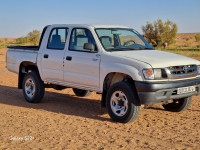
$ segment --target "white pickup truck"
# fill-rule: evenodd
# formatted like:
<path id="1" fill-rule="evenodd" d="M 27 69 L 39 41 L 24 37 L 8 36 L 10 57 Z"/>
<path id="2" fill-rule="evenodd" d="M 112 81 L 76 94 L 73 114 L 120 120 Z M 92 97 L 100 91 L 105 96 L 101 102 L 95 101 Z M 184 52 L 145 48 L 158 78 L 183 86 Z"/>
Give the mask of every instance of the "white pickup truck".
<path id="1" fill-rule="evenodd" d="M 175 54 L 154 50 L 148 42 L 136 31 L 128 27 L 120 26 L 88 25 L 50 25 L 45 27 L 42 33 L 40 43 L 38 47 L 32 46 L 23 46 L 9 47 L 6 58 L 8 70 L 19 74 L 18 83 L 18 88 L 23 90 L 24 97 L 29 102 L 33 103 L 40 102 L 44 95 L 45 88 L 53 88 L 60 90 L 67 88 L 73 88 L 74 93 L 78 96 L 87 96 L 93 91 L 102 94 L 101 104 L 106 107 L 111 118 L 115 121 L 124 123 L 133 121 L 138 117 L 142 104 L 153 104 L 162 102 L 162 105 L 166 110 L 178 112 L 187 109 L 190 105 L 192 100 L 192 96 L 200 94 L 200 62 L 196 60 Z"/>

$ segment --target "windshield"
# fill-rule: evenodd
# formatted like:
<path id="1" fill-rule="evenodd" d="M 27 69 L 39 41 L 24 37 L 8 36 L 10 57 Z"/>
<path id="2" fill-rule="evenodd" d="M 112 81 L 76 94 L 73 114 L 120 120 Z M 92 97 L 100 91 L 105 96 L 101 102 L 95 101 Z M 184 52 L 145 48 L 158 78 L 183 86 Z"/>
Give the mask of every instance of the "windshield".
<path id="1" fill-rule="evenodd" d="M 136 31 L 132 29 L 127 29 L 109 28 L 98 28 L 97 27 L 96 32 L 105 50 L 110 51 L 128 50 L 141 50 L 148 49 L 152 50 L 153 49 L 151 45 Z"/>

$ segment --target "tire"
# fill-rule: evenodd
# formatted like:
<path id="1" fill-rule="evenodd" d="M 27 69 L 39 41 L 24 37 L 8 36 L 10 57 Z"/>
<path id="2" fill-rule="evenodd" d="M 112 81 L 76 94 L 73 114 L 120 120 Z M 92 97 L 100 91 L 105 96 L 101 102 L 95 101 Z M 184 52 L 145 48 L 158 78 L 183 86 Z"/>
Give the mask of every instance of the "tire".
<path id="1" fill-rule="evenodd" d="M 114 84 L 113 84 L 108 91 L 106 98 L 106 106 L 108 113 L 112 120 L 117 122 L 126 123 L 131 122 L 137 119 L 139 115 L 141 109 L 141 105 L 135 89 L 128 83 L 126 82 L 118 82 Z"/>
<path id="2" fill-rule="evenodd" d="M 40 78 L 39 74 L 36 72 L 30 72 L 26 74 L 23 80 L 23 94 L 27 102 L 33 103 L 37 103 L 41 101 L 44 95 L 45 91 L 44 84 L 42 80 Z"/>
<path id="3" fill-rule="evenodd" d="M 188 109 L 188 108 L 190 105 L 192 101 L 192 96 L 188 97 L 179 99 L 172 100 L 174 101 L 172 103 L 164 104 L 163 105 L 164 109 L 168 111 L 177 112 L 183 111 L 187 109 Z"/>
<path id="4" fill-rule="evenodd" d="M 82 97 L 86 97 L 92 94 L 91 93 L 91 92 L 87 90 L 84 90 L 73 88 L 73 92 L 74 92 L 76 96 Z"/>

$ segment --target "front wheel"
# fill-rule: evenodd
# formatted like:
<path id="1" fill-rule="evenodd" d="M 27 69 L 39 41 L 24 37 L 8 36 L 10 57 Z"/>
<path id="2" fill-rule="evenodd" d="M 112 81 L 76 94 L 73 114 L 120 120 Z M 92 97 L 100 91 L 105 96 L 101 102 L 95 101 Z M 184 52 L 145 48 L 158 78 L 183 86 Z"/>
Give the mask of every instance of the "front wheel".
<path id="1" fill-rule="evenodd" d="M 30 72 L 26 74 L 23 80 L 23 93 L 26 100 L 31 103 L 37 103 L 41 101 L 44 95 L 45 90 L 43 81 L 41 81 L 40 77 L 37 72 Z"/>
<path id="2" fill-rule="evenodd" d="M 141 108 L 140 102 L 137 96 L 136 91 L 129 83 L 125 82 L 120 82 L 113 84 L 108 91 L 106 99 L 106 106 L 109 114 L 113 121 L 124 123 L 135 121 L 133 120 L 136 120 L 139 115 Z"/>
<path id="3" fill-rule="evenodd" d="M 164 106 L 165 110 L 174 112 L 178 112 L 183 111 L 187 109 L 188 109 L 188 108 L 190 105 L 192 101 L 192 96 L 188 97 L 179 99 L 174 99 L 172 103 L 164 104 L 163 103 L 163 108 Z"/>

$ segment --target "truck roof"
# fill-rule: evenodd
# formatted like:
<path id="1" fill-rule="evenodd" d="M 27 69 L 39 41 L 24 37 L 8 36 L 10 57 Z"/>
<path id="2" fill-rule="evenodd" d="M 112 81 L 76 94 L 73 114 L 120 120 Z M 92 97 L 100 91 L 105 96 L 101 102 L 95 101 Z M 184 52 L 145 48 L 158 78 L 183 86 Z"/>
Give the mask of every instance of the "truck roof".
<path id="1" fill-rule="evenodd" d="M 130 27 L 118 25 L 102 25 L 88 24 L 53 24 L 50 26 L 57 27 L 63 26 L 74 27 L 85 27 L 100 28 L 130 28 Z"/>

